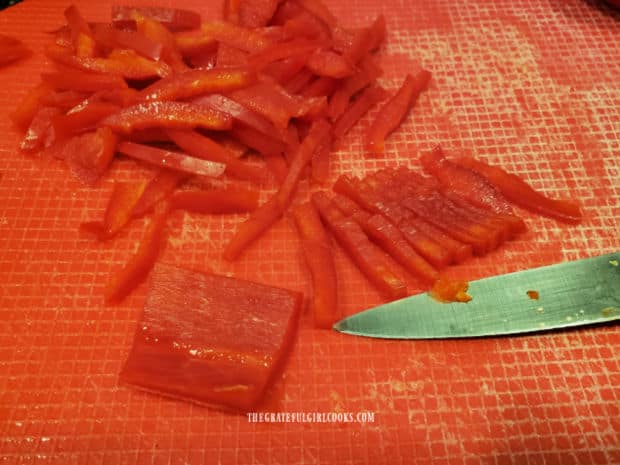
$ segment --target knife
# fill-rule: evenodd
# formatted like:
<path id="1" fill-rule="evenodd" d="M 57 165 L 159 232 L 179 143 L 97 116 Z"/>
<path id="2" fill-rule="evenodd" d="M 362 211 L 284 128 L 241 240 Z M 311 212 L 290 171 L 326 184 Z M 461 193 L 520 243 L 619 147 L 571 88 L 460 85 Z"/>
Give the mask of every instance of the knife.
<path id="1" fill-rule="evenodd" d="M 355 314 L 336 323 L 333 328 L 341 333 L 378 338 L 401 339 L 429 339 L 462 338 L 517 334 L 605 323 L 620 319 L 620 251 L 609 254 L 501 275 L 470 282 L 468 293 L 473 297 L 469 303 L 442 303 L 435 300 L 426 293 L 416 295 L 392 302 Z"/>

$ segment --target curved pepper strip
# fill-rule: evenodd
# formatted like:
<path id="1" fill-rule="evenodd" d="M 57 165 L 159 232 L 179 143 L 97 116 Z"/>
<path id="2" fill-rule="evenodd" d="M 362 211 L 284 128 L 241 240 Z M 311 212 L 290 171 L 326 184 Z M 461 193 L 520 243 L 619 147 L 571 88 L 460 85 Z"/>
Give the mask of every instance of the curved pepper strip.
<path id="1" fill-rule="evenodd" d="M 117 235 L 122 229 L 132 218 L 133 211 L 144 191 L 146 186 L 146 182 L 116 182 L 105 211 L 103 222 L 88 222 L 80 224 L 80 229 L 85 232 L 94 234 L 99 240 L 107 240 Z"/>
<path id="2" fill-rule="evenodd" d="M 315 327 L 329 329 L 336 322 L 338 305 L 337 278 L 331 243 L 317 211 L 310 201 L 293 208 L 292 214 L 301 242 L 301 246 L 312 280 L 312 310 Z"/>
<path id="3" fill-rule="evenodd" d="M 127 84 L 121 76 L 113 74 L 102 74 L 85 71 L 77 69 L 67 68 L 60 71 L 40 74 L 42 81 L 56 90 L 70 90 L 84 92 L 94 92 L 103 90 L 126 89 L 128 88 Z"/>
<path id="4" fill-rule="evenodd" d="M 407 75 L 402 85 L 396 93 L 379 111 L 374 121 L 367 134 L 367 143 L 368 149 L 377 152 L 382 153 L 384 149 L 384 144 L 385 138 L 399 126 L 408 113 L 420 93 L 428 86 L 431 76 L 430 72 L 423 70 L 414 75 Z"/>
<path id="5" fill-rule="evenodd" d="M 246 27 L 224 22 L 213 21 L 211 22 L 206 22 L 201 25 L 201 29 L 204 34 L 222 43 L 247 52 L 253 53 L 261 51 L 270 46 L 273 41 L 260 31 Z"/>
<path id="6" fill-rule="evenodd" d="M 236 178 L 247 180 L 258 183 L 264 183 L 268 178 L 268 172 L 262 167 L 252 165 L 236 157 L 225 148 L 210 138 L 195 131 L 177 130 L 168 130 L 167 133 L 172 141 L 184 151 L 193 156 L 203 159 L 225 164 L 226 168 L 225 172 Z"/>
<path id="7" fill-rule="evenodd" d="M 105 50 L 120 49 L 130 49 L 142 56 L 154 60 L 160 60 L 162 55 L 163 45 L 160 43 L 150 39 L 140 32 L 132 30 L 119 29 L 115 28 L 108 24 L 93 24 L 91 27 L 96 42 L 99 47 Z"/>
<path id="8" fill-rule="evenodd" d="M 179 31 L 199 28 L 201 23 L 201 18 L 200 14 L 194 11 L 181 9 L 161 7 L 127 6 L 129 5 L 113 5 L 111 16 L 112 21 L 117 28 L 121 29 L 135 27 L 135 20 L 136 16 L 149 18 L 163 24 L 164 26 L 172 31 Z"/>
<path id="9" fill-rule="evenodd" d="M 54 88 L 43 81 L 42 83 L 28 91 L 14 111 L 9 114 L 9 116 L 13 123 L 20 129 L 24 131 L 27 130 L 37 112 L 41 106 L 42 99 L 53 92 Z"/>
<path id="10" fill-rule="evenodd" d="M 55 135 L 57 141 L 76 134 L 95 128 L 97 123 L 106 117 L 116 112 L 121 108 L 118 105 L 102 102 L 88 100 L 63 115 L 58 115 L 51 119 Z"/>
<path id="11" fill-rule="evenodd" d="M 45 51 L 46 56 L 55 62 L 71 67 L 99 73 L 115 74 L 128 79 L 135 79 L 139 80 L 164 77 L 170 74 L 170 68 L 166 63 L 150 60 L 139 55 L 132 50 L 116 50 L 110 53 L 107 58 L 97 57 L 79 57 L 72 54 L 64 47 L 54 44 L 47 47 Z"/>
<path id="12" fill-rule="evenodd" d="M 164 78 L 150 85 L 141 91 L 138 100 L 147 101 L 182 100 L 202 94 L 221 93 L 233 91 L 253 84 L 256 80 L 256 73 L 247 68 L 218 68 L 209 70 L 199 69 L 191 70 Z"/>
<path id="13" fill-rule="evenodd" d="M 227 214 L 252 212 L 258 208 L 259 191 L 240 188 L 227 188 L 225 189 L 204 190 L 196 191 L 182 191 L 174 193 L 170 199 L 170 209 L 180 209 L 192 212 L 206 214 Z"/>
<path id="14" fill-rule="evenodd" d="M 162 45 L 161 60 L 167 63 L 174 72 L 183 72 L 189 69 L 184 61 L 180 51 L 177 47 L 175 39 L 171 31 L 160 22 L 151 18 L 135 13 L 135 17 L 137 30 L 139 32 L 149 39 Z"/>
<path id="15" fill-rule="evenodd" d="M 102 125 L 108 126 L 116 131 L 128 134 L 136 130 L 156 127 L 167 128 L 191 128 L 200 127 L 215 130 L 226 130 L 232 128 L 232 118 L 228 115 L 208 107 L 192 103 L 167 101 L 162 102 L 156 101 L 139 104 L 125 108 L 103 120 Z"/>
<path id="16" fill-rule="evenodd" d="M 158 166 L 188 173 L 193 174 L 211 177 L 217 177 L 224 173 L 225 168 L 224 164 L 201 159 L 184 154 L 142 144 L 124 141 L 117 145 L 117 151 L 133 158 Z"/>
<path id="17" fill-rule="evenodd" d="M 375 105 L 385 98 L 387 92 L 379 86 L 372 86 L 365 89 L 346 110 L 334 123 L 332 131 L 332 135 L 336 141 L 340 141 L 349 130 Z"/>
<path id="18" fill-rule="evenodd" d="M 510 201 L 532 212 L 569 223 L 579 223 L 582 219 L 582 213 L 578 201 L 550 198 L 535 190 L 528 184 L 516 175 L 508 172 L 499 167 L 468 157 L 455 159 L 456 164 L 476 172 L 484 177 L 494 186 Z"/>
<path id="19" fill-rule="evenodd" d="M 104 292 L 104 298 L 107 305 L 117 304 L 133 291 L 146 277 L 154 265 L 165 243 L 166 236 L 165 232 L 168 213 L 167 208 L 153 216 L 149 224 L 136 252 L 123 267 L 123 268 L 112 276 L 106 285 Z"/>
<path id="20" fill-rule="evenodd" d="M 81 57 L 94 57 L 96 45 L 90 26 L 82 16 L 78 9 L 74 4 L 65 9 L 64 13 L 69 29 L 70 29 L 72 42 L 76 56 Z"/>
<path id="21" fill-rule="evenodd" d="M 38 108 L 32 120 L 20 145 L 21 150 L 27 152 L 34 152 L 42 148 L 50 147 L 55 142 L 55 134 L 53 128 L 53 118 L 61 114 L 61 112 L 58 108 L 45 106 Z"/>
<path id="22" fill-rule="evenodd" d="M 313 154 L 329 132 L 329 124 L 323 120 L 318 120 L 311 127 L 309 132 L 297 150 L 290 168 L 277 193 L 268 201 L 256 210 L 245 222 L 240 225 L 232 239 L 228 243 L 224 251 L 224 258 L 228 260 L 234 260 L 253 242 L 281 217 L 289 203 L 299 180 L 305 168 L 309 164 Z"/>
<path id="23" fill-rule="evenodd" d="M 192 176 L 187 173 L 181 172 L 164 168 L 159 171 L 147 184 L 131 212 L 133 218 L 138 218 L 152 212 L 158 204 L 168 199 L 177 187 Z"/>
<path id="24" fill-rule="evenodd" d="M 373 244 L 355 221 L 344 216 L 324 192 L 316 192 L 312 197 L 312 201 L 331 232 L 362 273 L 366 276 L 371 283 L 387 297 L 391 299 L 403 298 L 407 295 L 406 285 L 392 269 L 383 252 Z"/>

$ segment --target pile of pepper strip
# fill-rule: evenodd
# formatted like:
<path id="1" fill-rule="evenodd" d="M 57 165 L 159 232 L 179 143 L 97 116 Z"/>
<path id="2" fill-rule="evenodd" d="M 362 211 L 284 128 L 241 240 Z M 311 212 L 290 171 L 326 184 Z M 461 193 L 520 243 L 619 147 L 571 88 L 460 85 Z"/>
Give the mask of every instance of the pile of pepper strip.
<path id="1" fill-rule="evenodd" d="M 330 175 L 330 152 L 371 108 L 383 102 L 365 136 L 364 147 L 371 153 L 383 152 L 385 139 L 398 128 L 432 77 L 424 68 L 403 77 L 401 86 L 391 95 L 376 82 L 382 72 L 375 55 L 386 36 L 386 22 L 381 14 L 365 28 L 344 29 L 321 0 L 224 0 L 222 20 L 203 20 L 198 13 L 180 9 L 113 6 L 109 23 L 88 23 L 75 5 L 65 9 L 66 24 L 57 30 L 45 53 L 54 66 L 11 115 L 14 123 L 26 133 L 20 147 L 25 152 L 43 151 L 65 161 L 74 174 L 87 185 L 101 179 L 119 153 L 159 168 L 148 182 L 116 182 L 102 221 L 82 223 L 82 230 L 103 241 L 115 237 L 132 219 L 152 215 L 138 250 L 109 281 L 105 293 L 106 303 L 119 302 L 143 280 L 152 268 L 165 241 L 166 219 L 171 208 L 211 214 L 251 212 L 222 251 L 225 259 L 233 260 L 288 211 L 303 177 L 323 184 Z M 580 218 L 579 206 L 546 199 L 528 187 L 527 196 L 519 195 L 525 184 L 499 169 L 464 159 L 457 170 L 448 161 L 427 159 L 423 164 L 442 189 L 408 171 L 398 185 L 384 189 L 384 195 L 409 195 L 404 206 L 396 198 L 382 199 L 383 210 L 363 196 L 384 185 L 371 176 L 362 181 L 342 177 L 335 187 L 350 197 L 334 200 L 322 192 L 292 211 L 313 283 L 313 304 L 316 326 L 329 327 L 336 317 L 337 301 L 334 264 L 327 227 L 348 251 L 356 264 L 388 298 L 403 297 L 407 291 L 402 281 L 389 267 L 377 244 L 427 285 L 450 290 L 450 299 L 465 300 L 463 283 L 446 283 L 438 274 L 448 264 L 486 253 L 523 229 L 523 222 L 505 206 L 493 216 L 466 192 L 474 177 L 480 192 L 502 204 L 504 196 L 570 222 Z M 223 176 L 250 182 L 258 187 L 183 191 L 177 189 L 193 177 Z M 274 177 L 280 183 L 276 193 L 259 207 L 259 187 Z M 445 221 L 467 218 L 467 227 Z M 398 216 L 407 210 L 407 221 Z M 394 187 L 412 189 L 404 193 Z"/>

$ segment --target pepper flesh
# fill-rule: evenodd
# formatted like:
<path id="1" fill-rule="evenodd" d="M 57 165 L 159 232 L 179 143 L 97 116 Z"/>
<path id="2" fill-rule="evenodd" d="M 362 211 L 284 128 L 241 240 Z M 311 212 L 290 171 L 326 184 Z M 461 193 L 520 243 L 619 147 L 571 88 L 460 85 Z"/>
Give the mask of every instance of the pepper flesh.
<path id="1" fill-rule="evenodd" d="M 384 106 L 380 109 L 374 121 L 367 134 L 367 145 L 369 150 L 380 153 L 384 151 L 384 144 L 385 138 L 399 126 L 408 113 L 420 93 L 427 87 L 431 77 L 430 71 L 422 70 L 414 75 L 408 74 L 400 88 L 392 98 L 386 102 Z"/>
<path id="2" fill-rule="evenodd" d="M 312 203 L 306 202 L 292 209 L 292 213 L 301 242 L 303 254 L 312 279 L 312 310 L 315 327 L 329 329 L 336 322 L 338 300 L 337 283 L 337 278 L 331 244 L 329 238 L 316 209 Z"/>
<path id="3" fill-rule="evenodd" d="M 283 367 L 294 341 L 301 309 L 302 297 L 296 292 L 243 280 L 195 271 L 159 263 L 154 269 L 144 308 L 127 361 L 120 374 L 121 381 L 138 388 L 170 397 L 242 412 L 254 411 L 264 398 L 266 390 Z"/>
<path id="4" fill-rule="evenodd" d="M 183 191 L 174 193 L 170 199 L 170 205 L 171 209 L 181 209 L 197 213 L 208 214 L 219 214 L 242 213 L 254 211 L 258 207 L 259 191 L 240 188 L 227 188 L 225 189 L 220 189 L 193 191 Z"/>
<path id="5" fill-rule="evenodd" d="M 572 200 L 552 199 L 537 191 L 516 175 L 508 172 L 499 167 L 491 165 L 473 158 L 458 158 L 455 163 L 474 171 L 484 177 L 510 201 L 533 212 L 569 223 L 579 223 L 582 219 L 582 213 L 578 202 Z"/>

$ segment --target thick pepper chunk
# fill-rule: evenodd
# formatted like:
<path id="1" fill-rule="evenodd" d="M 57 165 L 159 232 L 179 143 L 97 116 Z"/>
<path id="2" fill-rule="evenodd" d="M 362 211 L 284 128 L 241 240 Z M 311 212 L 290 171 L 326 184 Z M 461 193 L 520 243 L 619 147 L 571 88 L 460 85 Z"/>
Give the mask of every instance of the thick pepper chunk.
<path id="1" fill-rule="evenodd" d="M 154 268 L 143 313 L 137 328 L 132 347 L 120 376 L 122 382 L 143 390 L 204 405 L 245 412 L 255 410 L 262 400 L 268 387 L 283 368 L 295 337 L 303 298 L 299 293 L 253 282 L 190 270 L 160 263 Z"/>

